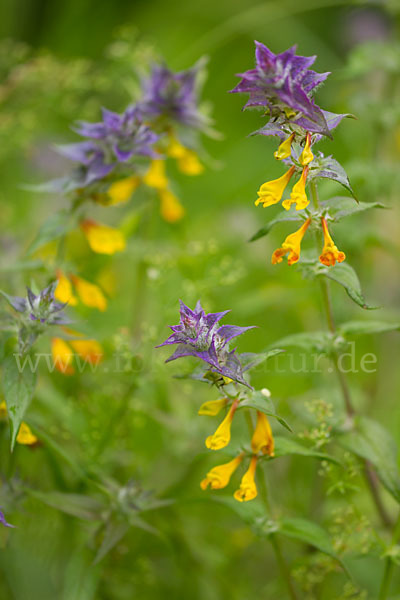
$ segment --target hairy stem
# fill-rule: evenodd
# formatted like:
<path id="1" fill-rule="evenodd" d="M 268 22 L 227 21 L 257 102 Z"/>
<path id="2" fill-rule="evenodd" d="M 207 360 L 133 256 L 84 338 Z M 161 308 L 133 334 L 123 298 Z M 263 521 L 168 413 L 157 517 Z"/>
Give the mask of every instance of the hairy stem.
<path id="1" fill-rule="evenodd" d="M 364 459 L 365 477 L 374 503 L 383 525 L 386 527 L 391 527 L 391 520 L 382 501 L 379 490 L 377 478 L 370 462 Z M 340 368 L 338 362 L 339 356 L 337 352 L 334 352 L 332 357 L 335 371 L 342 394 L 348 417 L 351 419 L 355 416 L 355 412 L 352 401 L 350 390 L 346 376 Z M 325 312 L 328 327 L 331 333 L 336 334 L 336 328 L 330 291 L 329 282 L 322 276 L 319 280 Z M 319 202 L 317 186 L 314 180 L 310 184 L 311 193 L 315 210 L 319 208 Z M 316 240 L 318 249 L 321 246 L 320 237 L 317 233 Z"/>
<path id="2" fill-rule="evenodd" d="M 293 600 L 299 600 L 291 577 L 290 571 L 283 554 L 279 538 L 276 533 L 271 533 L 269 537 L 282 578 L 285 580 L 290 598 Z M 261 495 L 268 514 L 272 519 L 273 513 L 269 497 L 265 471 L 263 469 L 258 479 Z M 246 419 L 250 435 L 252 436 L 254 429 L 252 418 L 250 412 L 246 409 Z"/>

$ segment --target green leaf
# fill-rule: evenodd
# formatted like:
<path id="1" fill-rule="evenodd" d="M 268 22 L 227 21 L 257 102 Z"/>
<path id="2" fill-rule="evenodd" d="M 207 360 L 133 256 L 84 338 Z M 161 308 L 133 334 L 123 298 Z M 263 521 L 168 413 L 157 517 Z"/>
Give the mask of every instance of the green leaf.
<path id="1" fill-rule="evenodd" d="M 331 156 L 325 157 L 321 156 L 317 157 L 315 162 L 316 168 L 311 168 L 308 176 L 308 180 L 311 181 L 316 178 L 326 178 L 331 179 L 339 183 L 347 189 L 356 200 L 354 192 L 351 186 L 346 172 L 339 162 Z"/>
<path id="2" fill-rule="evenodd" d="M 400 475 L 398 467 L 398 451 L 396 443 L 388 431 L 382 425 L 375 421 L 366 417 L 359 417 L 355 419 L 354 429 L 339 436 L 338 440 L 340 444 L 358 456 L 368 461 L 373 464 L 382 483 L 400 504 Z"/>
<path id="3" fill-rule="evenodd" d="M 51 216 L 41 227 L 36 237 L 30 245 L 27 251 L 28 256 L 32 254 L 41 247 L 50 242 L 61 237 L 74 228 L 76 225 L 75 221 L 67 211 L 61 211 Z"/>
<path id="4" fill-rule="evenodd" d="M 130 525 L 126 520 L 124 521 L 110 520 L 105 526 L 104 531 L 103 538 L 93 563 L 94 565 L 100 562 L 112 549 L 115 545 L 119 543 L 121 539 L 125 536 L 129 529 Z"/>
<path id="5" fill-rule="evenodd" d="M 279 436 L 275 436 L 275 456 L 277 457 L 289 455 L 297 455 L 315 458 L 321 460 L 325 460 L 336 464 L 341 465 L 341 461 L 330 455 L 307 447 L 293 439 Z"/>
<path id="6" fill-rule="evenodd" d="M 328 332 L 318 331 L 314 332 L 304 332 L 287 336 L 278 340 L 272 346 L 283 347 L 296 347 L 309 352 L 328 353 L 332 343 L 332 334 Z"/>
<path id="7" fill-rule="evenodd" d="M 36 384 L 36 373 L 27 368 L 19 368 L 19 364 L 17 361 L 18 355 L 11 355 L 6 358 L 3 364 L 3 378 L 2 383 L 4 395 L 10 420 L 11 434 L 11 450 L 13 450 L 16 438 L 19 428 L 33 395 Z"/>
<path id="8" fill-rule="evenodd" d="M 249 392 L 248 398 L 241 400 L 237 408 L 239 410 L 245 408 L 252 408 L 261 412 L 269 416 L 276 418 L 281 425 L 291 432 L 292 430 L 286 421 L 281 417 L 275 413 L 274 406 L 271 399 L 266 397 L 259 391 Z"/>
<path id="9" fill-rule="evenodd" d="M 263 227 L 259 230 L 251 237 L 249 241 L 252 242 L 257 240 L 267 235 L 276 224 L 284 222 L 293 221 L 299 221 L 300 219 L 298 214 L 291 212 L 293 211 L 288 211 L 284 210 L 283 212 L 279 213 L 277 217 L 273 219 Z"/>
<path id="10" fill-rule="evenodd" d="M 243 370 L 246 371 L 254 368 L 265 361 L 275 356 L 284 352 L 284 350 L 279 348 L 274 349 L 263 353 L 243 353 L 238 355 L 240 361 L 243 367 Z"/>
<path id="11" fill-rule="evenodd" d="M 392 323 L 377 321 L 358 321 L 354 320 L 341 324 L 338 330 L 339 335 L 347 336 L 371 334 L 381 333 L 400 330 L 400 323 Z"/>
<path id="12" fill-rule="evenodd" d="M 322 552 L 338 560 L 338 557 L 333 548 L 329 533 L 319 525 L 311 521 L 300 518 L 282 518 L 279 523 L 279 533 L 296 540 L 301 541 L 316 548 Z"/>
<path id="13" fill-rule="evenodd" d="M 92 497 L 80 494 L 74 494 L 51 491 L 42 492 L 26 489 L 29 494 L 49 506 L 65 513 L 83 520 L 92 521 L 99 521 L 102 517 L 102 513 L 106 507 L 104 503 L 97 499 Z"/>
<path id="14" fill-rule="evenodd" d="M 363 309 L 372 310 L 380 308 L 377 306 L 368 305 L 362 293 L 361 286 L 357 275 L 353 268 L 347 263 L 340 263 L 342 264 L 337 264 L 333 267 L 327 267 L 321 266 L 317 272 L 317 275 L 324 276 L 342 285 L 351 299 Z"/>
<path id="15" fill-rule="evenodd" d="M 327 201 L 322 202 L 321 206 L 327 209 L 327 214 L 331 217 L 332 221 L 336 222 L 347 216 L 349 216 L 373 208 L 387 208 L 385 205 L 379 202 L 361 202 L 355 203 L 353 199 L 348 197 L 335 197 Z"/>

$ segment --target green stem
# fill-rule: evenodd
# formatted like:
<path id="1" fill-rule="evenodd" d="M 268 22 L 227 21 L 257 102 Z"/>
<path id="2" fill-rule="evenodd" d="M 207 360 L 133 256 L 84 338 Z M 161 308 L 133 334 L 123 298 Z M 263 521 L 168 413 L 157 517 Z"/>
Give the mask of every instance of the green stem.
<path id="1" fill-rule="evenodd" d="M 390 590 L 390 586 L 393 574 L 394 566 L 394 562 L 391 556 L 387 556 L 385 562 L 383 575 L 380 588 L 378 600 L 385 600 L 388 596 Z M 392 539 L 392 545 L 396 544 L 400 537 L 400 513 L 393 532 Z"/>
<path id="2" fill-rule="evenodd" d="M 279 538 L 274 532 L 269 535 L 269 539 L 271 543 L 276 559 L 279 568 L 282 576 L 286 583 L 289 595 L 292 600 L 299 600 L 291 577 L 290 571 L 283 554 Z M 265 471 L 263 470 L 258 479 L 262 498 L 267 512 L 269 516 L 273 517 L 273 512 L 272 510 L 268 492 L 268 488 Z M 250 435 L 252 436 L 254 429 L 254 427 L 250 411 L 246 410 L 245 415 Z"/>
<path id="3" fill-rule="evenodd" d="M 377 479 L 371 464 L 364 459 L 365 475 L 370 491 L 373 500 L 378 513 L 384 526 L 389 528 L 392 524 L 390 518 L 380 496 Z M 338 353 L 334 351 L 332 357 L 335 371 L 342 394 L 348 417 L 352 420 L 355 415 L 355 411 L 352 402 L 350 390 L 346 376 L 339 367 L 338 362 L 339 357 Z M 329 282 L 321 276 L 319 280 L 328 328 L 332 334 L 336 334 L 337 331 L 334 318 L 332 302 L 330 292 Z M 314 208 L 319 210 L 319 202 L 317 186 L 313 180 L 310 185 Z M 317 248 L 320 248 L 321 244 L 320 236 L 317 232 L 316 237 Z"/>

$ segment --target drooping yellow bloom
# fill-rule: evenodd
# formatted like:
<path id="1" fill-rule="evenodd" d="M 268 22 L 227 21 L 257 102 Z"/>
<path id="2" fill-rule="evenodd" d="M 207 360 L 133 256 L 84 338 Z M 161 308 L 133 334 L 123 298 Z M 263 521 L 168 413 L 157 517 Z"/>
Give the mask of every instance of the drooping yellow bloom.
<path id="1" fill-rule="evenodd" d="M 274 157 L 278 160 L 282 160 L 290 156 L 291 154 L 291 147 L 293 140 L 295 136 L 295 133 L 292 133 L 289 137 L 280 144 L 278 148 L 274 153 Z"/>
<path id="2" fill-rule="evenodd" d="M 91 308 L 96 308 L 101 311 L 105 311 L 107 306 L 107 301 L 102 291 L 98 286 L 87 281 L 75 275 L 70 275 L 76 289 L 78 295 L 82 303 Z"/>
<path id="3" fill-rule="evenodd" d="M 302 166 L 306 166 L 311 162 L 314 160 L 314 156 L 311 150 L 311 134 L 307 133 L 305 146 L 299 158 L 299 161 Z"/>
<path id="4" fill-rule="evenodd" d="M 87 362 L 93 365 L 99 364 L 102 359 L 104 355 L 103 349 L 99 342 L 95 340 L 71 340 L 69 342 L 78 355 L 82 358 Z"/>
<path id="5" fill-rule="evenodd" d="M 228 401 L 228 398 L 221 398 L 216 400 L 204 402 L 199 409 L 198 414 L 201 415 L 212 416 L 216 416 L 226 405 Z"/>
<path id="6" fill-rule="evenodd" d="M 235 400 L 229 410 L 226 416 L 217 429 L 213 435 L 208 436 L 205 442 L 207 448 L 214 450 L 218 450 L 225 447 L 229 444 L 231 436 L 231 426 L 234 414 L 236 410 L 238 404 L 238 400 Z"/>
<path id="7" fill-rule="evenodd" d="M 205 170 L 199 159 L 197 155 L 194 151 L 189 149 L 185 149 L 185 153 L 177 162 L 179 170 L 183 173 L 187 175 L 193 176 L 201 174 Z"/>
<path id="8" fill-rule="evenodd" d="M 274 440 L 270 424 L 267 417 L 263 412 L 257 411 L 257 423 L 252 437 L 251 444 L 252 449 L 255 454 L 261 451 L 263 454 L 267 454 L 270 456 L 274 456 Z"/>
<path id="9" fill-rule="evenodd" d="M 239 489 L 234 492 L 234 498 L 240 502 L 247 501 L 254 499 L 257 495 L 257 490 L 255 482 L 255 473 L 257 462 L 257 456 L 253 455 L 251 459 L 250 464 L 248 469 L 244 475 L 241 481 Z"/>
<path id="10" fill-rule="evenodd" d="M 201 489 L 205 490 L 209 486 L 213 489 L 221 489 L 225 487 L 229 484 L 230 478 L 241 462 L 243 458 L 243 454 L 240 454 L 235 458 L 227 463 L 222 464 L 215 467 L 208 472 L 205 478 L 201 481 L 200 485 Z"/>
<path id="11" fill-rule="evenodd" d="M 141 178 L 137 176 L 131 176 L 126 178 L 122 179 L 111 184 L 107 191 L 109 199 L 109 205 L 113 205 L 126 202 L 130 199 L 133 193 L 141 183 Z"/>
<path id="12" fill-rule="evenodd" d="M 126 245 L 126 241 L 121 231 L 102 224 L 97 223 L 94 221 L 87 219 L 81 223 L 81 227 L 86 238 L 92 250 L 97 253 L 110 255 L 125 249 Z"/>
<path id="13" fill-rule="evenodd" d="M 6 403 L 4 400 L 0 402 L 0 420 L 4 420 L 6 418 L 7 414 L 7 408 Z"/>
<path id="14" fill-rule="evenodd" d="M 67 303 L 71 306 L 76 306 L 78 302 L 77 298 L 74 296 L 72 286 L 70 281 L 61 270 L 58 270 L 56 274 L 58 283 L 54 294 L 56 299 L 63 303 Z"/>
<path id="15" fill-rule="evenodd" d="M 143 178 L 143 182 L 150 187 L 152 187 L 158 190 L 165 190 L 168 186 L 168 180 L 166 176 L 165 169 L 165 161 L 161 159 L 155 159 L 151 161 L 150 166 L 147 172 Z"/>
<path id="16" fill-rule="evenodd" d="M 171 134 L 169 137 L 168 147 L 167 147 L 166 151 L 168 155 L 169 156 L 176 159 L 182 158 L 185 154 L 187 149 L 186 148 L 175 136 Z"/>
<path id="17" fill-rule="evenodd" d="M 182 219 L 185 213 L 185 209 L 184 208 L 176 196 L 172 192 L 167 189 L 159 190 L 159 192 L 161 205 L 160 209 L 161 215 L 166 222 L 172 223 L 176 222 Z"/>
<path id="18" fill-rule="evenodd" d="M 291 265 L 298 261 L 300 256 L 300 252 L 301 242 L 307 229 L 310 225 L 311 219 L 307 219 L 303 225 L 295 232 L 291 234 L 286 238 L 281 247 L 274 251 L 271 261 L 273 265 L 282 262 L 283 257 L 289 252 L 288 260 L 288 264 Z"/>
<path id="19" fill-rule="evenodd" d="M 52 356 L 54 365 L 57 370 L 64 374 L 69 375 L 74 373 L 74 369 L 71 364 L 73 360 L 73 353 L 71 349 L 67 343 L 63 339 L 59 338 L 53 338 L 51 348 L 52 352 Z"/>
<path id="20" fill-rule="evenodd" d="M 281 200 L 283 193 L 293 174 L 296 168 L 293 165 L 284 175 L 277 179 L 267 182 L 262 185 L 257 193 L 259 197 L 255 202 L 256 207 L 262 202 L 264 208 L 272 205 L 277 203 Z"/>
<path id="21" fill-rule="evenodd" d="M 33 434 L 29 426 L 24 422 L 22 422 L 20 426 L 19 431 L 16 438 L 17 443 L 24 445 L 32 445 L 38 442 L 38 440 L 37 436 Z"/>
<path id="22" fill-rule="evenodd" d="M 306 165 L 303 169 L 302 174 L 300 178 L 297 183 L 293 186 L 291 194 L 289 199 L 285 199 L 282 203 L 283 207 L 287 210 L 289 210 L 292 204 L 296 204 L 296 210 L 301 210 L 307 207 L 309 203 L 305 190 L 306 181 L 309 169 Z"/>
<path id="23" fill-rule="evenodd" d="M 338 250 L 337 246 L 334 243 L 329 233 L 327 223 L 325 218 L 321 217 L 322 226 L 324 237 L 324 246 L 321 254 L 319 258 L 321 263 L 327 266 L 334 266 L 336 262 L 340 263 L 344 261 L 346 257 L 344 253 Z"/>

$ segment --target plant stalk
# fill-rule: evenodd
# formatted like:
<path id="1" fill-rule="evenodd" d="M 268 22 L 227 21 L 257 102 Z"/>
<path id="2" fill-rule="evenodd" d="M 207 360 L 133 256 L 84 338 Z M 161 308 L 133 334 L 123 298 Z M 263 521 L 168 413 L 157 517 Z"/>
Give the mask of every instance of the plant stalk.
<path id="1" fill-rule="evenodd" d="M 390 591 L 390 586 L 393 574 L 394 566 L 394 562 L 391 556 L 387 556 L 385 562 L 383 575 L 379 592 L 378 600 L 386 600 Z M 400 537 L 400 513 L 393 532 L 391 545 L 395 545 L 398 541 Z"/>

